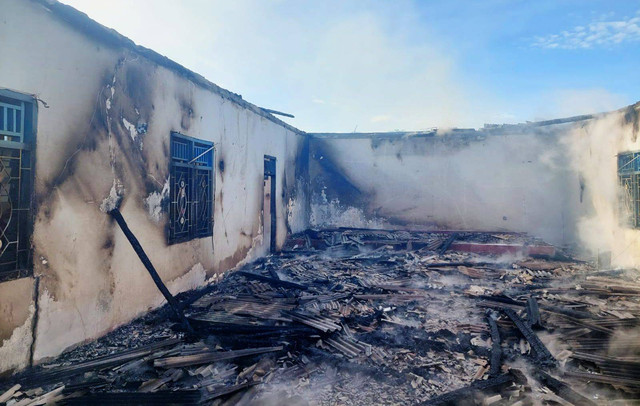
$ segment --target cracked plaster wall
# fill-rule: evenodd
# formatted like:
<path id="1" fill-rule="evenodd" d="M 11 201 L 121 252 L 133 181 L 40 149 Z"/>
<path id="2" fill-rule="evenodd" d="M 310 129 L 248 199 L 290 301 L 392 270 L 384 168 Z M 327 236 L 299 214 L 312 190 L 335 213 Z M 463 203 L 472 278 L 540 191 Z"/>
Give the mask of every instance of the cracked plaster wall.
<path id="1" fill-rule="evenodd" d="M 38 116 L 34 202 L 36 208 L 33 237 L 34 273 L 40 276 L 39 310 L 34 349 L 35 362 L 55 356 L 67 348 L 99 336 L 161 304 L 163 299 L 118 226 L 100 209 L 113 198 L 121 199 L 120 210 L 169 288 L 175 293 L 202 285 L 207 278 L 265 254 L 269 248 L 262 245 L 263 155 L 277 157 L 277 244 L 282 245 L 288 232 L 303 231 L 308 224 L 307 173 L 298 169 L 308 156 L 308 142 L 304 137 L 212 91 L 196 85 L 177 72 L 161 66 L 132 51 L 95 41 L 55 17 L 37 1 L 2 0 L 3 15 L 0 19 L 0 39 L 0 54 L 13 56 L 0 62 L 0 87 L 38 96 L 50 107 L 39 107 Z M 163 206 L 168 195 L 169 142 L 171 130 L 215 143 L 214 236 L 169 246 L 166 242 L 167 213 Z M 0 285 L 0 294 L 7 286 L 19 284 L 26 295 L 0 295 L 1 338 L 8 339 L 30 320 L 33 280 L 29 278 Z M 14 354 L 17 361 L 1 366 L 0 371 L 25 365 L 23 340 L 3 341 L 0 352 Z M 8 15 L 20 15 L 21 19 L 9 19 Z"/>

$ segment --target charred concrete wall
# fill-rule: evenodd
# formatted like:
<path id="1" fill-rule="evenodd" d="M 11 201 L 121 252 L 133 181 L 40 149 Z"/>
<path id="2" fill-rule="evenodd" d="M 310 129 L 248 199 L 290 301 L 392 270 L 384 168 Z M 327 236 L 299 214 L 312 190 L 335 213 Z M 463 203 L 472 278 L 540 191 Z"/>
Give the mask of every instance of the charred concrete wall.
<path id="1" fill-rule="evenodd" d="M 365 136 L 354 134 L 311 134 L 311 224 L 316 227 L 352 226 L 356 227 L 518 231 L 541 237 L 552 243 L 574 245 L 588 255 L 610 257 L 612 266 L 640 267 L 640 230 L 628 227 L 628 215 L 620 207 L 622 189 L 618 180 L 617 155 L 622 152 L 640 151 L 640 103 L 620 110 L 576 119 L 558 120 L 562 124 L 508 126 L 480 131 L 409 134 L 382 134 Z"/>
<path id="2" fill-rule="evenodd" d="M 629 213 L 621 210 L 620 200 L 624 191 L 618 182 L 618 172 L 617 155 L 622 152 L 640 151 L 640 102 L 636 104 L 602 116 L 595 120 L 589 120 L 575 127 L 562 138 L 562 143 L 567 150 L 568 164 L 572 170 L 579 174 L 584 186 L 584 197 L 594 209 L 579 217 L 576 224 L 580 243 L 594 255 L 605 253 L 605 258 L 610 256 L 612 267 L 640 267 L 640 230 L 629 227 Z"/>
<path id="3" fill-rule="evenodd" d="M 164 302 L 124 235 L 100 207 L 116 198 L 121 199 L 120 210 L 173 294 L 202 285 L 209 278 L 268 252 L 262 236 L 263 176 L 263 155 L 277 157 L 277 244 L 282 245 L 288 232 L 297 232 L 308 227 L 308 173 L 306 166 L 309 144 L 304 135 L 229 92 L 219 88 L 187 70 L 104 29 L 66 6 L 43 1 L 2 0 L 3 17 L 0 22 L 0 55 L 4 55 L 0 63 L 0 87 L 35 96 L 42 101 L 38 115 L 34 200 L 35 213 L 33 237 L 34 274 L 40 281 L 36 294 L 33 277 L 0 284 L 0 371 L 26 366 L 31 351 L 35 362 L 58 354 L 67 347 L 97 337 Z M 167 245 L 167 201 L 169 194 L 169 140 L 173 131 L 215 143 L 214 231 L 212 236 L 174 245 Z"/>
<path id="4" fill-rule="evenodd" d="M 311 223 L 318 227 L 341 226 L 397 228 L 508 231 L 528 232 L 554 243 L 570 243 L 576 239 L 578 217 L 592 209 L 583 195 L 583 187 L 579 175 L 568 163 L 567 148 L 561 138 L 569 132 L 567 124 L 533 129 L 524 133 L 507 131 L 499 135 L 489 135 L 479 131 L 367 136 L 318 136 L 312 140 L 311 151 L 312 206 Z"/>

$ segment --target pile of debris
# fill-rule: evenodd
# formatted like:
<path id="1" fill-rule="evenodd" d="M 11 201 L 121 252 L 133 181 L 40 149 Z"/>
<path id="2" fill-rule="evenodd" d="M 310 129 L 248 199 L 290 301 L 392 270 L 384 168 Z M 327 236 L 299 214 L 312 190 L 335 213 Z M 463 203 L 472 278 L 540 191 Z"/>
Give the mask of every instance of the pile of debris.
<path id="1" fill-rule="evenodd" d="M 52 362 L 21 373 L 0 384 L 0 404 L 19 406 L 53 403 L 64 404 L 268 404 L 320 405 L 349 404 L 510 405 L 563 405 L 630 404 L 640 397 L 640 288 L 639 273 L 634 270 L 597 271 L 592 264 L 568 259 L 554 248 L 524 235 L 492 233 L 439 233 L 344 229 L 305 233 L 291 237 L 283 251 L 231 273 L 214 285 L 177 297 L 191 331 L 175 321 L 167 308 L 160 309 L 90 344 L 72 350 Z"/>

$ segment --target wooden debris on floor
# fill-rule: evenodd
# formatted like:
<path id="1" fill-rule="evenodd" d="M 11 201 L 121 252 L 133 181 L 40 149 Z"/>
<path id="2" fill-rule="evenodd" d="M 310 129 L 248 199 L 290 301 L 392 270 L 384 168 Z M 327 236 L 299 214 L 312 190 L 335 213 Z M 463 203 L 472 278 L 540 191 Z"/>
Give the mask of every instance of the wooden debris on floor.
<path id="1" fill-rule="evenodd" d="M 459 251 L 466 245 L 544 246 L 543 242 L 515 233 L 432 232 L 338 229 L 305 232 L 291 237 L 281 252 L 242 267 L 202 289 L 175 297 L 193 332 L 186 331 L 174 316 L 174 310 L 164 307 L 95 341 L 74 349 L 50 362 L 0 380 L 0 405 L 17 406 L 44 404 L 211 404 L 215 405 L 266 404 L 326 405 L 414 404 L 467 405 L 561 405 L 622 404 L 640 398 L 640 273 L 635 270 L 597 270 L 595 264 L 572 260 L 555 248 L 556 258 L 526 257 L 527 249 L 510 256 Z"/>

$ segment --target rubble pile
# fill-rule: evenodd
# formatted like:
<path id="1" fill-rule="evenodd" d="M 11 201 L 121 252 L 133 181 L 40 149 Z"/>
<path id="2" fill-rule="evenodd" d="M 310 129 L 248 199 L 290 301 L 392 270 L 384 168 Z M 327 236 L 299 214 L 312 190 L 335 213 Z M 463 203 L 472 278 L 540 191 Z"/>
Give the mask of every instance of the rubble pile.
<path id="1" fill-rule="evenodd" d="M 0 381 L 0 402 L 13 406 L 44 404 L 224 404 L 363 405 L 367 404 L 490 405 L 568 405 L 631 404 L 640 397 L 640 346 L 639 342 L 640 274 L 634 270 L 597 270 L 593 264 L 569 259 L 554 248 L 524 235 L 493 233 L 439 233 L 344 229 L 308 232 L 291 237 L 283 251 L 243 267 L 201 290 L 177 297 L 194 333 L 185 330 L 164 307 L 94 342 L 65 353 L 56 360 Z"/>

